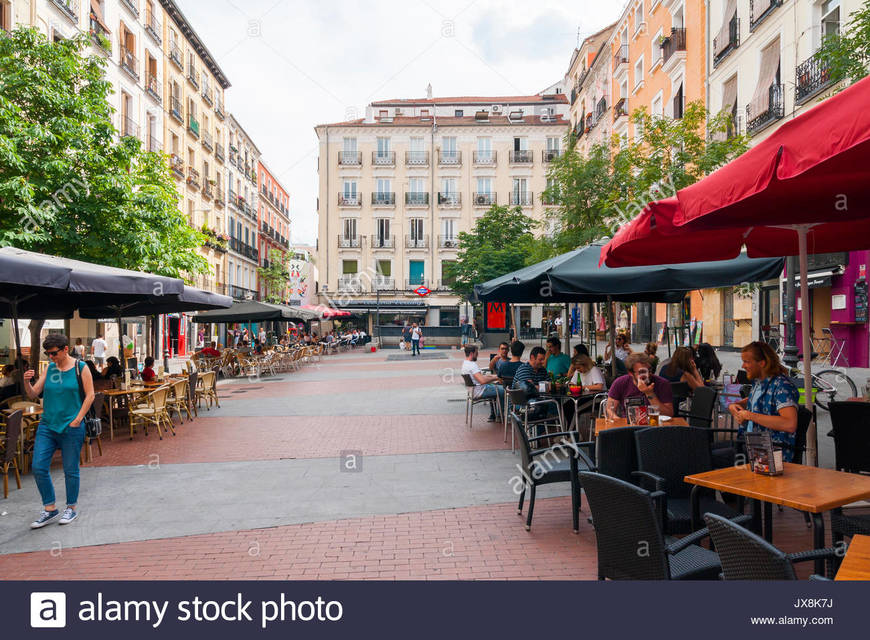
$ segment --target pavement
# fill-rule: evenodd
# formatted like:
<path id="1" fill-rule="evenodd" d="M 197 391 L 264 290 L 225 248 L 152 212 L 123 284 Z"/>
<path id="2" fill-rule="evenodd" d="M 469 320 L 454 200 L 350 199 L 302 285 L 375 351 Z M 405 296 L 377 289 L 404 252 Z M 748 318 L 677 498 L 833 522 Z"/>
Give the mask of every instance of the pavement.
<path id="1" fill-rule="evenodd" d="M 104 438 L 103 455 L 82 466 L 78 520 L 67 526 L 50 525 L 34 532 L 28 526 L 41 509 L 32 475 L 23 475 L 21 491 L 11 487 L 9 498 L 0 503 L 0 576 L 10 579 L 596 579 L 596 539 L 585 505 L 579 534 L 573 534 L 567 486 L 541 487 L 530 533 L 517 513 L 514 485 L 519 457 L 511 452 L 501 423 L 486 422 L 486 409 L 477 406 L 471 429 L 465 423 L 465 392 L 459 372 L 461 353 L 444 350 L 445 360 L 387 359 L 393 353 L 357 351 L 329 356 L 294 373 L 256 379 L 244 378 L 219 382 L 220 407 L 202 408 L 197 418 L 176 426 L 177 435 Z M 775 543 L 789 551 L 809 548 L 813 540 L 799 513 L 787 510 L 777 515 Z M 52 474 L 59 500 L 63 498 L 63 477 L 58 457 Z"/>

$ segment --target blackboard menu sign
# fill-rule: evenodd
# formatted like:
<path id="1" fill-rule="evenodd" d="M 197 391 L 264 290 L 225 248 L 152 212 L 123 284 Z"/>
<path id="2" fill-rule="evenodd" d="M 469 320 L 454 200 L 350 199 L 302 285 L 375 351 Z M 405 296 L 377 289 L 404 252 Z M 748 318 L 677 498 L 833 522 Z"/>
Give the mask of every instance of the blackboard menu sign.
<path id="1" fill-rule="evenodd" d="M 854 296 L 855 322 L 864 323 L 868 323 L 868 284 L 866 280 L 861 279 L 854 283 Z"/>

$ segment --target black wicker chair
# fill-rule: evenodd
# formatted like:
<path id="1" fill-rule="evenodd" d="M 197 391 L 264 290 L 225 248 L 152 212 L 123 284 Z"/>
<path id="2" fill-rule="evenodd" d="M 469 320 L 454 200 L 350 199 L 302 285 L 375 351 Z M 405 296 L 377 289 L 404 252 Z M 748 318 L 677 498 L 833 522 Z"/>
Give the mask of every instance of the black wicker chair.
<path id="1" fill-rule="evenodd" d="M 628 482 L 634 481 L 633 473 L 638 470 L 636 443 L 634 435 L 637 431 L 647 428 L 643 426 L 628 426 L 603 430 L 595 439 L 595 460 L 598 472 Z"/>
<path id="2" fill-rule="evenodd" d="M 715 409 L 718 398 L 718 391 L 709 387 L 698 387 L 693 391 L 692 396 L 691 405 L 685 416 L 690 426 L 696 427 L 711 428 L 713 427 Z"/>
<path id="3" fill-rule="evenodd" d="M 716 579 L 722 569 L 717 554 L 695 544 L 708 534 L 704 529 L 676 541 L 666 540 L 660 527 L 663 492 L 652 493 L 616 478 L 597 473 L 581 472 L 579 476 L 592 514 L 597 542 L 599 579 L 630 580 L 687 580 Z"/>
<path id="4" fill-rule="evenodd" d="M 690 495 L 693 486 L 683 481 L 685 476 L 713 470 L 708 430 L 694 427 L 657 427 L 638 431 L 635 435 L 638 459 L 638 471 L 633 474 L 647 489 L 665 492 L 665 515 L 664 529 L 667 534 L 687 533 L 700 526 L 700 519 L 693 523 Z M 711 512 L 730 518 L 750 519 L 726 504 L 718 501 L 709 492 L 700 499 L 700 514 Z"/>
<path id="5" fill-rule="evenodd" d="M 853 473 L 870 473 L 870 404 L 860 402 L 838 401 L 830 403 L 830 414 L 833 428 L 832 432 L 835 442 L 835 466 L 837 470 Z M 870 514 L 858 515 L 845 515 L 836 509 L 831 515 L 831 528 L 835 543 L 842 540 L 843 536 L 850 537 L 857 534 L 870 535 Z"/>
<path id="6" fill-rule="evenodd" d="M 756 534 L 729 520 L 717 515 L 707 513 L 704 517 L 711 538 L 719 554 L 725 580 L 797 580 L 793 563 L 822 559 L 833 561 L 837 556 L 836 549 L 830 548 L 788 554 L 781 551 Z M 820 579 L 817 575 L 810 579 Z"/>
<path id="7" fill-rule="evenodd" d="M 594 463 L 583 450 L 595 447 L 593 442 L 577 442 L 575 438 L 576 432 L 564 432 L 529 438 L 520 417 L 512 411 L 510 418 L 518 441 L 521 458 L 521 480 L 522 486 L 517 511 L 521 516 L 527 487 L 530 493 L 526 525 L 527 532 L 531 528 L 536 492 L 536 488 L 541 485 L 565 482 L 571 483 L 573 529 L 575 533 L 579 531 L 579 512 L 581 508 L 581 486 L 577 471 L 595 469 Z M 562 443 L 548 448 L 532 449 L 533 444 L 542 439 L 562 437 Z"/>

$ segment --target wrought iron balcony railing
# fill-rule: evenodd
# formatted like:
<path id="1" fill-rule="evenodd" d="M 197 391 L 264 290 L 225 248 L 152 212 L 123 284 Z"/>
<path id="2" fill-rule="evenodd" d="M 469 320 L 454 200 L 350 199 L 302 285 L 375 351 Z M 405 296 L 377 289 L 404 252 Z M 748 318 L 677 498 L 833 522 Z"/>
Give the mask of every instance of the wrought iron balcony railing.
<path id="1" fill-rule="evenodd" d="M 765 111 L 758 113 L 753 113 L 753 109 L 751 104 L 746 106 L 747 132 L 750 135 L 754 135 L 772 123 L 784 117 L 784 96 L 783 85 L 779 85 L 773 84 L 769 89 L 769 104 Z"/>
<path id="2" fill-rule="evenodd" d="M 338 193 L 338 206 L 343 207 L 360 207 L 362 199 L 360 193 Z"/>
<path id="3" fill-rule="evenodd" d="M 461 151 L 455 150 L 442 151 L 439 152 L 439 165 L 446 166 L 453 166 L 460 165 L 462 156 Z"/>
<path id="4" fill-rule="evenodd" d="M 395 152 L 391 151 L 390 152 L 376 151 L 372 153 L 372 164 L 376 166 L 395 166 Z"/>
<path id="5" fill-rule="evenodd" d="M 495 165 L 497 161 L 496 151 L 473 151 L 473 163 L 476 165 Z"/>
<path id="6" fill-rule="evenodd" d="M 739 47 L 740 41 L 740 22 L 736 12 L 729 22 L 728 27 L 728 38 L 727 42 L 720 42 L 721 36 L 717 35 L 713 40 L 713 50 L 714 54 L 713 63 L 714 67 L 718 66 L 732 51 Z"/>
<path id="7" fill-rule="evenodd" d="M 795 100 L 797 104 L 802 104 L 835 82 L 829 67 L 814 57 L 811 57 L 796 68 L 796 79 Z"/>
<path id="8" fill-rule="evenodd" d="M 515 206 L 532 206 L 534 202 L 533 192 L 520 192 L 512 191 L 510 197 L 510 205 Z"/>
<path id="9" fill-rule="evenodd" d="M 663 62 L 666 66 L 669 60 L 677 51 L 686 51 L 686 28 L 672 28 L 670 34 L 662 40 L 661 45 L 663 58 Z"/>
<path id="10" fill-rule="evenodd" d="M 343 151 L 339 153 L 339 165 L 346 166 L 360 166 L 362 163 L 362 152 L 353 152 Z"/>
<path id="11" fill-rule="evenodd" d="M 355 236 L 351 237 L 342 235 L 338 235 L 338 248 L 360 248 L 360 236 Z"/>
<path id="12" fill-rule="evenodd" d="M 446 249 L 457 249 L 459 245 L 458 239 L 454 236 L 439 236 L 439 248 Z"/>
<path id="13" fill-rule="evenodd" d="M 487 206 L 491 206 L 497 204 L 497 198 L 495 193 L 485 192 L 475 192 L 473 195 L 472 205 L 476 207 Z"/>
<path id="14" fill-rule="evenodd" d="M 395 206 L 395 192 L 373 192 L 371 195 L 371 201 L 373 206 Z"/>
<path id="15" fill-rule="evenodd" d="M 419 236 L 405 235 L 405 247 L 409 249 L 423 249 L 428 248 L 429 243 L 428 240 L 428 236 L 424 235 L 423 236 Z"/>
<path id="16" fill-rule="evenodd" d="M 461 193 L 453 192 L 438 192 L 438 205 L 445 208 L 461 207 Z"/>
<path id="17" fill-rule="evenodd" d="M 429 166 L 429 153 L 426 151 L 405 151 L 405 162 L 406 166 Z"/>
<path id="18" fill-rule="evenodd" d="M 542 151 L 542 158 L 544 163 L 550 163 L 556 160 L 562 156 L 562 151 L 558 149 L 548 149 Z"/>
<path id="19" fill-rule="evenodd" d="M 139 77 L 138 68 L 138 60 L 132 52 L 122 46 L 120 49 L 120 65 L 131 77 L 138 81 Z"/>
<path id="20" fill-rule="evenodd" d="M 405 205 L 411 207 L 429 206 L 429 192 L 405 192 Z"/>
<path id="21" fill-rule="evenodd" d="M 514 164 L 531 164 L 533 161 L 533 155 L 531 150 L 511 150 L 509 154 L 509 161 Z"/>
<path id="22" fill-rule="evenodd" d="M 616 50 L 614 57 L 614 61 L 613 65 L 614 71 L 622 64 L 627 64 L 629 59 L 629 48 L 627 44 L 623 45 L 620 45 Z"/>
<path id="23" fill-rule="evenodd" d="M 395 239 L 394 235 L 384 236 L 375 235 L 371 237 L 371 248 L 395 248 Z"/>
<path id="24" fill-rule="evenodd" d="M 782 5 L 782 0 L 750 0 L 750 32 L 754 31 L 760 23 L 764 20 L 778 7 Z"/>

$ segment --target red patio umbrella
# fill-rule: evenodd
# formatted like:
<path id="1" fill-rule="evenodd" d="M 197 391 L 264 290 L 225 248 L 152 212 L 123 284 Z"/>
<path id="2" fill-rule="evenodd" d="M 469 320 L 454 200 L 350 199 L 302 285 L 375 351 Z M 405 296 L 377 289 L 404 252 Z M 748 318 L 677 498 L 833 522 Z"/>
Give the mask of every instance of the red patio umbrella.
<path id="1" fill-rule="evenodd" d="M 699 182 L 678 192 L 677 197 L 651 204 L 637 219 L 619 231 L 602 252 L 602 261 L 611 267 L 735 258 L 744 245 L 750 257 L 800 255 L 801 308 L 808 309 L 807 254 L 870 248 L 870 107 L 870 78 L 863 80 L 790 121 L 752 149 Z M 811 371 L 809 322 L 802 322 L 805 389 L 811 389 Z M 810 461 L 817 464 L 815 424 L 807 435 Z M 812 409 L 812 394 L 805 393 L 807 408 Z"/>
<path id="2" fill-rule="evenodd" d="M 326 305 L 303 305 L 299 308 L 310 310 L 320 314 L 323 319 L 328 319 L 349 317 L 353 314 L 349 311 L 332 308 Z"/>

